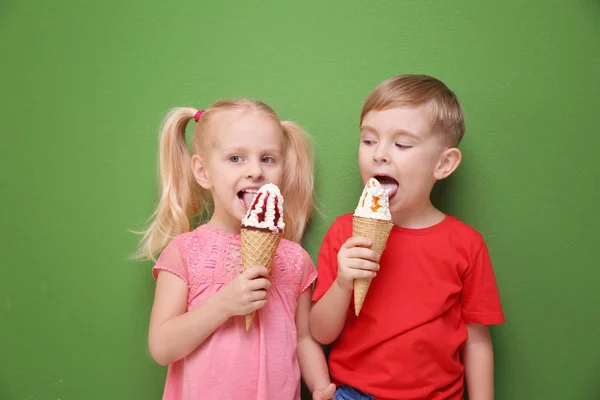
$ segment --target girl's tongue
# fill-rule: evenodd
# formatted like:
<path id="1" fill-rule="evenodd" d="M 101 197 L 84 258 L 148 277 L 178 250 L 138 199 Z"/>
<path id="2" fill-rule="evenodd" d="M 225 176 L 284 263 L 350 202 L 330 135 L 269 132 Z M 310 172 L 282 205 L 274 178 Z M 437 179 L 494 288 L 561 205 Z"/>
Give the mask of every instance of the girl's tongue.
<path id="1" fill-rule="evenodd" d="M 256 193 L 247 192 L 243 192 L 241 197 L 244 204 L 247 209 L 251 209 L 250 208 L 252 205 L 252 203 L 256 195 Z"/>

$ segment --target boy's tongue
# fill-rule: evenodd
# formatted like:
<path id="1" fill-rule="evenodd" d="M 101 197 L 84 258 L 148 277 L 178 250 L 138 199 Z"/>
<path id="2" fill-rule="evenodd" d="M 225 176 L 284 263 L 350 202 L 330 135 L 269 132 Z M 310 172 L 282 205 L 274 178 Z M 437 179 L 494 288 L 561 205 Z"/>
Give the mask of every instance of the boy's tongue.
<path id="1" fill-rule="evenodd" d="M 252 205 L 252 203 L 256 195 L 256 193 L 247 192 L 243 192 L 242 194 L 242 198 L 245 205 L 247 209 L 251 209 L 250 208 Z"/>
<path id="2" fill-rule="evenodd" d="M 393 180 L 382 179 L 381 181 L 380 179 L 380 185 L 383 190 L 387 191 L 388 195 L 388 198 L 391 198 L 397 193 L 398 189 L 398 183 Z"/>

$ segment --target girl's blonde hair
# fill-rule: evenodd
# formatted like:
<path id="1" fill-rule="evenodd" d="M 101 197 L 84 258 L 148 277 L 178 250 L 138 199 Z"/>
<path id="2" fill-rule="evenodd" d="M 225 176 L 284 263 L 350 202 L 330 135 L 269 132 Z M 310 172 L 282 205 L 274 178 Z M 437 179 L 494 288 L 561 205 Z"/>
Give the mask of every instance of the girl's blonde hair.
<path id="1" fill-rule="evenodd" d="M 455 147 L 459 145 L 465 133 L 465 124 L 463 111 L 457 96 L 441 81 L 433 77 L 425 75 L 414 75 L 409 74 L 392 77 L 382 82 L 370 92 L 364 103 L 360 118 L 360 126 L 366 114 L 372 110 L 384 110 L 396 107 L 415 107 L 425 104 L 430 104 L 432 111 L 432 122 L 434 130 L 441 134 L 450 146 Z"/>
<path id="2" fill-rule="evenodd" d="M 185 131 L 188 123 L 197 113 L 196 109 L 188 107 L 179 107 L 171 110 L 163 122 L 160 135 L 159 156 L 160 197 L 158 205 L 151 218 L 151 223 L 144 232 L 137 253 L 138 258 L 154 260 L 156 255 L 177 235 L 192 230 L 194 221 L 206 219 L 210 214 L 212 209 L 210 191 L 204 189 L 196 182 L 192 172 L 191 155 L 185 140 Z M 285 210 L 284 219 L 286 226 L 284 238 L 300 243 L 313 208 L 314 167 L 312 141 L 309 135 L 296 124 L 289 121 L 281 121 L 273 109 L 263 102 L 246 99 L 221 100 L 213 104 L 202 113 L 194 130 L 192 141 L 193 152 L 199 154 L 204 151 L 209 151 L 206 143 L 206 136 L 212 120 L 218 113 L 226 111 L 239 113 L 256 112 L 264 114 L 280 125 L 283 137 L 283 151 L 284 157 L 282 182 L 280 188 L 285 201 Z"/>

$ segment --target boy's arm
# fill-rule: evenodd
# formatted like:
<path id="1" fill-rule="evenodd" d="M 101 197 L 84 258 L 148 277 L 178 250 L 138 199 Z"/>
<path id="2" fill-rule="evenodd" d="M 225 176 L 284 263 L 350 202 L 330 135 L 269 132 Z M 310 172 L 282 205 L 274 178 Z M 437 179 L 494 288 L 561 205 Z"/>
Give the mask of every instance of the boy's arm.
<path id="1" fill-rule="evenodd" d="M 309 317 L 311 306 L 311 290 L 308 288 L 299 295 L 297 309 L 295 318 L 296 322 L 298 342 L 297 345 L 297 354 L 301 372 L 305 383 L 313 394 L 313 399 L 318 400 L 326 400 L 333 399 L 335 389 L 335 385 L 331 384 L 328 370 L 325 358 L 321 346 L 311 337 L 309 326 Z"/>
<path id="2" fill-rule="evenodd" d="M 462 356 L 465 368 L 466 382 L 468 394 L 470 400 L 493 400 L 494 396 L 494 370 L 493 366 L 494 362 L 492 343 L 488 327 L 486 325 L 474 324 L 467 324 L 468 338 L 464 348 L 462 352 Z"/>
<path id="3" fill-rule="evenodd" d="M 371 248 L 372 240 L 361 237 L 350 237 L 341 247 L 336 256 L 337 274 L 330 287 L 313 307 L 310 317 L 310 330 L 316 340 L 323 344 L 329 344 L 336 340 L 342 331 L 344 326 L 353 291 L 353 283 L 355 279 L 364 278 L 374 278 L 379 268 L 379 256 Z"/>
<path id="4" fill-rule="evenodd" d="M 352 289 L 344 288 L 341 287 L 338 280 L 336 279 L 321 299 L 314 304 L 310 316 L 310 329 L 313 336 L 317 341 L 323 344 L 329 344 L 336 340 L 343 329 L 352 294 Z"/>

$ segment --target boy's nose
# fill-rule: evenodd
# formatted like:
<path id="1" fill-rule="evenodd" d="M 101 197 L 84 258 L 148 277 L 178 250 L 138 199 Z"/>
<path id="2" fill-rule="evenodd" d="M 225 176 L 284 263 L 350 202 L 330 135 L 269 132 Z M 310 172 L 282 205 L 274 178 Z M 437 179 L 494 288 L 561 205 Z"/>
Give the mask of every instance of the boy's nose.
<path id="1" fill-rule="evenodd" d="M 375 150 L 373 154 L 373 161 L 377 163 L 388 163 L 389 159 L 389 157 L 383 146 L 378 146 Z"/>

